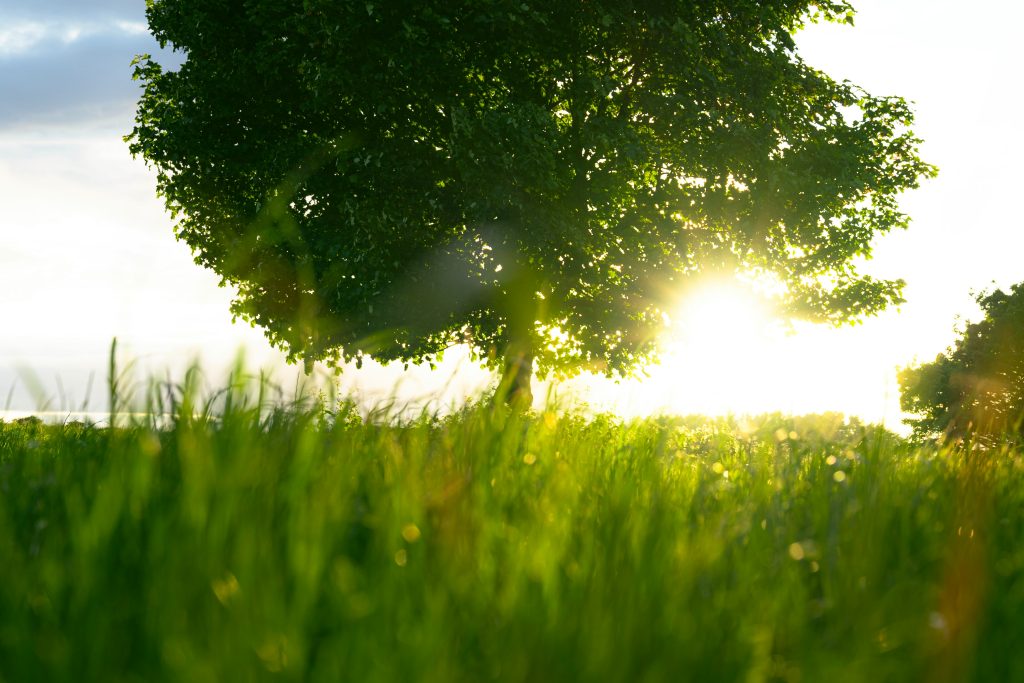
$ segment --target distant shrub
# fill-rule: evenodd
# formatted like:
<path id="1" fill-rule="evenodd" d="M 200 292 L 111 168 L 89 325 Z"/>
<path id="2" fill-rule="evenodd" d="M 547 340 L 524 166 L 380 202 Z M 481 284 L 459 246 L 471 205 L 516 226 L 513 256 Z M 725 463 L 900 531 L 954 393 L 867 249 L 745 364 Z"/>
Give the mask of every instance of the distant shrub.
<path id="1" fill-rule="evenodd" d="M 979 295 L 977 299 L 985 314 L 984 319 L 966 326 L 956 344 L 932 362 L 902 370 L 899 376 L 902 409 L 919 416 L 908 421 L 919 435 L 944 433 L 956 437 L 973 436 L 984 441 L 1021 440 L 1024 413 L 1024 282 L 1011 287 L 1009 293 L 999 290 Z"/>

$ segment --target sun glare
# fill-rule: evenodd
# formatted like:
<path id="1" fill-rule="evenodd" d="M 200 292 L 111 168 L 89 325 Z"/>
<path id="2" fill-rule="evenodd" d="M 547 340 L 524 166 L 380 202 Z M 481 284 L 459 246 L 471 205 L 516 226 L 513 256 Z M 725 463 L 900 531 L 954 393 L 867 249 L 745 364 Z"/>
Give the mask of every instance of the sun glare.
<path id="1" fill-rule="evenodd" d="M 769 312 L 766 304 L 752 291 L 735 282 L 717 282 L 703 285 L 684 299 L 672 321 L 672 326 L 678 341 L 704 352 L 705 359 L 711 362 L 727 362 L 736 360 L 736 353 L 746 347 L 750 339 L 762 334 L 769 321 Z"/>
<path id="2" fill-rule="evenodd" d="M 741 410 L 753 391 L 759 391 L 764 379 L 762 351 L 775 323 L 766 304 L 754 292 L 731 280 L 705 283 L 687 295 L 672 318 L 671 333 L 665 343 L 664 361 L 654 372 L 660 375 L 672 375 L 678 389 L 671 398 L 671 404 L 688 412 L 722 413 Z"/>
<path id="3" fill-rule="evenodd" d="M 646 369 L 650 379 L 630 386 L 618 385 L 616 392 L 620 399 L 626 394 L 635 414 L 655 412 L 718 414 L 753 414 L 779 411 L 797 414 L 838 411 L 892 424 L 898 421 L 898 395 L 895 388 L 895 368 L 885 368 L 886 343 L 866 343 L 855 328 L 833 328 L 828 326 L 797 323 L 788 326 L 774 311 L 770 300 L 750 286 L 735 280 L 716 280 L 695 287 L 680 303 L 671 318 L 670 331 L 663 342 L 661 362 Z"/>

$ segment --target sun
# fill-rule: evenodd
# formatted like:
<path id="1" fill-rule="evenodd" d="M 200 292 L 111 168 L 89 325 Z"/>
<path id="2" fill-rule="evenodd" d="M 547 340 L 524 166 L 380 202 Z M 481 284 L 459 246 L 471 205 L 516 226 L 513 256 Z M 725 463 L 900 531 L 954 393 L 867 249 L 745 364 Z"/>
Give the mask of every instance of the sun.
<path id="1" fill-rule="evenodd" d="M 733 353 L 748 346 L 750 340 L 764 334 L 771 322 L 771 312 L 766 299 L 760 297 L 753 289 L 733 280 L 719 280 L 701 284 L 690 292 L 679 305 L 675 315 L 670 316 L 675 341 L 694 347 L 705 353 L 706 359 L 735 359 Z"/>
<path id="2" fill-rule="evenodd" d="M 881 419 L 894 413 L 894 376 L 879 362 L 885 352 L 884 345 L 866 343 L 856 328 L 834 328 L 829 326 L 788 321 L 779 314 L 771 296 L 740 279 L 711 279 L 694 286 L 683 296 L 670 318 L 669 332 L 662 343 L 661 363 L 647 368 L 652 382 L 638 397 L 641 403 L 674 413 L 698 413 L 712 415 L 778 412 L 801 414 L 835 411 Z"/>
<path id="3" fill-rule="evenodd" d="M 895 311 L 860 325 L 840 327 L 784 319 L 773 297 L 779 290 L 766 290 L 738 278 L 725 277 L 705 280 L 691 285 L 668 314 L 668 330 L 660 342 L 660 360 L 644 368 L 642 377 L 620 382 L 604 381 L 597 377 L 581 378 L 575 387 L 590 407 L 635 416 L 655 414 L 752 415 L 778 412 L 799 415 L 835 411 L 900 430 L 901 415 L 895 365 L 888 361 L 908 336 Z"/>
<path id="4" fill-rule="evenodd" d="M 684 412 L 722 413 L 740 411 L 751 406 L 752 395 L 764 393 L 765 384 L 772 381 L 766 374 L 764 351 L 780 329 L 780 321 L 774 317 L 766 299 L 747 286 L 735 280 L 714 280 L 700 284 L 687 293 L 671 317 L 670 333 L 664 343 L 664 360 L 655 372 L 663 377 L 670 374 L 676 382 L 677 390 L 671 398 L 671 405 Z"/>

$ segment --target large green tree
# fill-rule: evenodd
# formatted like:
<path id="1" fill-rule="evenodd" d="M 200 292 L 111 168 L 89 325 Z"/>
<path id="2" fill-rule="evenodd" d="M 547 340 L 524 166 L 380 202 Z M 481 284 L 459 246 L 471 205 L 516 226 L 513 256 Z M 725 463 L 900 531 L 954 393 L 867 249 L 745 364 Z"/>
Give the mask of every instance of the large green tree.
<path id="1" fill-rule="evenodd" d="M 902 409 L 918 416 L 910 421 L 919 435 L 946 433 L 956 437 L 972 435 L 986 442 L 1007 438 L 1020 439 L 1024 434 L 1024 283 L 1013 286 L 1008 293 L 998 289 L 976 297 L 984 314 L 980 320 L 965 326 L 955 344 L 932 362 L 903 369 L 899 375 Z"/>
<path id="2" fill-rule="evenodd" d="M 838 324 L 899 301 L 902 282 L 866 278 L 855 269 L 856 257 L 870 255 L 872 236 L 908 224 L 895 198 L 933 170 L 919 158 L 908 103 L 897 97 L 876 97 L 814 69 L 799 57 L 792 36 L 807 20 L 853 21 L 849 3 L 835 0 L 149 0 L 148 19 L 154 36 L 186 57 L 177 71 L 140 57 L 135 75 L 144 85 L 129 145 L 158 170 L 158 188 L 197 260 L 239 291 L 232 312 L 263 329 L 296 360 L 428 360 L 460 341 L 503 370 L 515 393 L 529 395 L 531 372 L 570 374 L 584 367 L 622 375 L 652 356 L 672 293 L 696 273 L 718 268 L 751 270 L 785 286 L 787 312 Z"/>

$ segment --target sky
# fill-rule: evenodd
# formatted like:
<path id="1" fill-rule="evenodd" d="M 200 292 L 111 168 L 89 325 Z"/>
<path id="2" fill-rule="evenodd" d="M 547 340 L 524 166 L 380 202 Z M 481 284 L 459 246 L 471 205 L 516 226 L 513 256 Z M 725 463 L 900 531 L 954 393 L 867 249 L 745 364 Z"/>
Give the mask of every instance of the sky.
<path id="1" fill-rule="evenodd" d="M 914 218 L 910 229 L 878 238 L 868 273 L 907 280 L 906 303 L 858 326 L 838 329 L 801 325 L 788 333 L 735 284 L 712 286 L 680 305 L 674 330 L 664 339 L 662 364 L 647 369 L 648 378 L 617 383 L 587 376 L 556 388 L 561 395 L 619 414 L 840 411 L 896 427 L 900 421 L 896 368 L 931 358 L 955 340 L 954 324 L 978 316 L 971 293 L 1024 280 L 1024 239 L 1016 167 L 1024 152 L 1024 135 L 1012 114 L 1020 111 L 1018 27 L 1024 22 L 1024 5 L 1013 0 L 991 0 L 965 5 L 947 0 L 857 0 L 856 26 L 817 25 L 797 36 L 805 60 L 835 77 L 848 79 L 875 94 L 901 94 L 914 102 L 923 157 L 940 168 L 940 176 L 901 198 L 901 207 Z M 117 337 L 122 363 L 134 360 L 138 376 L 165 372 L 176 378 L 193 359 L 200 359 L 214 384 L 242 348 L 251 367 L 271 367 L 284 385 L 297 381 L 297 375 L 264 340 L 260 331 L 230 320 L 231 291 L 218 287 L 218 277 L 194 264 L 187 246 L 174 240 L 171 220 L 155 195 L 153 173 L 131 158 L 121 137 L 130 131 L 139 86 L 130 80 L 132 56 L 147 51 L 172 64 L 177 56 L 161 52 L 146 31 L 142 0 L 5 0 L 0 7 L 0 411 L 105 409 L 103 386 L 111 340 Z M 491 377 L 455 349 L 438 369 L 368 366 L 343 372 L 342 388 L 369 404 L 379 400 L 456 402 L 487 385 Z"/>

